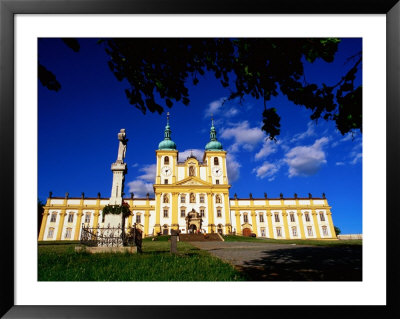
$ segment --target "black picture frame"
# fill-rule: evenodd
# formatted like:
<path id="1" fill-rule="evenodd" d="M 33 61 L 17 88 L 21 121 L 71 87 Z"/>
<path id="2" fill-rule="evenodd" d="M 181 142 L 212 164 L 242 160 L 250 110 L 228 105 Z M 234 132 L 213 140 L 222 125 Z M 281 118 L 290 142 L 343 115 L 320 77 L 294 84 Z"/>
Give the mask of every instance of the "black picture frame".
<path id="1" fill-rule="evenodd" d="M 397 0 L 268 0 L 261 1 L 253 0 L 240 1 L 182 0 L 73 0 L 33 1 L 19 0 L 0 0 L 0 59 L 0 150 L 0 180 L 2 185 L 1 198 L 2 207 L 1 218 L 2 224 L 9 226 L 2 228 L 2 245 L 0 314 L 6 318 L 117 318 L 128 317 L 149 318 L 158 317 L 179 318 L 185 316 L 196 317 L 239 317 L 260 315 L 272 317 L 298 317 L 349 318 L 369 315 L 375 318 L 400 318 L 398 287 L 400 283 L 398 254 L 399 238 L 396 233 L 396 185 L 399 175 L 397 166 L 400 161 L 398 142 L 400 134 L 399 116 L 400 96 L 399 65 L 400 49 L 400 5 Z M 16 14 L 119 14 L 117 13 L 132 14 L 279 14 L 385 14 L 387 23 L 387 106 L 386 131 L 387 163 L 387 302 L 387 306 L 156 306 L 15 306 L 14 298 L 14 178 L 14 19 Z M 251 292 L 241 291 L 238 295 Z"/>

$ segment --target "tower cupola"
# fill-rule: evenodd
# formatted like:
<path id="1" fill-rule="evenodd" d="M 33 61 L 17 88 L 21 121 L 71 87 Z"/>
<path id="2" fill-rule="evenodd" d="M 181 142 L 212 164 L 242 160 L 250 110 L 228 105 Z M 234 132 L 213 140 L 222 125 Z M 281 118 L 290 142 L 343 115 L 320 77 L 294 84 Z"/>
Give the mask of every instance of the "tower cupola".
<path id="1" fill-rule="evenodd" d="M 159 143 L 158 149 L 161 150 L 176 150 L 176 144 L 171 139 L 171 130 L 169 124 L 169 111 L 167 114 L 167 124 L 165 128 L 164 135 L 164 140 Z"/>
<path id="2" fill-rule="evenodd" d="M 217 134 L 214 124 L 213 117 L 212 120 L 212 125 L 210 131 L 210 141 L 206 144 L 205 149 L 207 151 L 222 151 L 223 149 L 222 144 L 218 141 L 216 136 Z"/>

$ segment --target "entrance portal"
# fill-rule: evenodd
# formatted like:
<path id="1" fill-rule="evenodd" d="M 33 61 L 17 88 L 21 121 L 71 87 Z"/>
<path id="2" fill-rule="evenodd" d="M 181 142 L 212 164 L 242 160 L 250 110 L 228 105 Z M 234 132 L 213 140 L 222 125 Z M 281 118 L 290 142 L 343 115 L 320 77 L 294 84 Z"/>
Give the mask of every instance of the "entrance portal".
<path id="1" fill-rule="evenodd" d="M 243 231 L 243 236 L 248 236 L 248 238 L 251 234 L 251 230 L 248 228 L 244 228 Z"/>
<path id="2" fill-rule="evenodd" d="M 202 221 L 201 214 L 192 209 L 187 215 L 185 218 L 186 222 L 187 232 L 190 233 L 195 233 L 200 230 L 201 232 L 202 226 Z"/>
<path id="3" fill-rule="evenodd" d="M 189 233 L 195 233 L 197 229 L 196 225 L 192 224 L 189 226 Z"/>

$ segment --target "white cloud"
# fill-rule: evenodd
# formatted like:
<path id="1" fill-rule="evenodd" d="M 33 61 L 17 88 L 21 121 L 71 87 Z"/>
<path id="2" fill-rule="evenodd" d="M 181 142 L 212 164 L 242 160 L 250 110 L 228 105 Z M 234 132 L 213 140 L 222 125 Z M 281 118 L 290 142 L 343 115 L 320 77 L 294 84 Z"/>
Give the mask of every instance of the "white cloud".
<path id="1" fill-rule="evenodd" d="M 130 166 L 132 167 L 138 167 L 140 165 L 137 163 L 135 163 Z"/>
<path id="2" fill-rule="evenodd" d="M 206 118 L 211 116 L 211 114 L 215 114 L 218 113 L 219 110 L 223 104 L 226 99 L 226 97 L 221 97 L 220 99 L 212 101 L 209 105 L 205 112 L 205 116 L 204 117 Z"/>
<path id="3" fill-rule="evenodd" d="M 338 146 L 339 144 L 347 141 L 354 140 L 355 138 L 351 133 L 347 133 L 345 136 L 338 140 L 334 142 L 333 142 L 331 146 L 334 147 Z"/>
<path id="4" fill-rule="evenodd" d="M 240 170 L 241 165 L 236 159 L 234 155 L 229 153 L 228 152 L 226 160 L 227 162 L 227 169 L 228 179 L 229 183 L 231 183 L 237 180 L 238 180 L 240 173 L 239 168 Z"/>
<path id="5" fill-rule="evenodd" d="M 277 163 L 272 163 L 265 161 L 262 165 L 253 169 L 253 173 L 255 173 L 258 178 L 263 179 L 267 177 L 269 177 L 269 181 L 272 181 L 275 177 L 274 175 L 279 171 L 280 167 L 281 166 Z"/>
<path id="6" fill-rule="evenodd" d="M 192 153 L 200 162 L 201 160 L 202 162 L 203 158 L 204 151 L 200 149 L 188 149 L 182 152 L 179 152 L 178 156 L 178 160 L 179 162 L 183 162 L 186 161 L 187 157 L 189 157 Z"/>
<path id="7" fill-rule="evenodd" d="M 276 152 L 277 150 L 277 143 L 271 140 L 272 139 L 269 139 L 265 140 L 262 147 L 259 152 L 258 151 L 255 155 L 255 159 L 258 160 L 259 160 L 266 157 L 271 154 Z"/>
<path id="8" fill-rule="evenodd" d="M 127 183 L 129 193 L 134 193 L 136 197 L 144 197 L 147 193 L 152 194 L 154 194 L 153 187 L 153 183 L 155 182 L 156 172 L 156 164 L 148 164 L 150 165 L 145 165 L 139 169 L 140 172 L 144 172 L 145 173 L 137 177 L 137 179 Z M 139 165 L 135 165 L 134 167 L 138 166 Z"/>
<path id="9" fill-rule="evenodd" d="M 230 128 L 223 129 L 221 135 L 220 135 L 222 139 L 234 139 L 234 144 L 231 146 L 230 151 L 238 151 L 240 147 L 244 148 L 245 150 L 252 151 L 256 145 L 262 141 L 265 137 L 263 133 L 260 128 L 256 127 L 251 128 L 248 121 L 242 121 L 244 122 L 237 123 L 234 127 Z"/>
<path id="10" fill-rule="evenodd" d="M 355 165 L 356 164 L 362 160 L 362 143 L 360 142 L 353 147 L 352 151 L 349 156 L 350 156 L 351 159 L 350 164 L 351 164 Z"/>
<path id="11" fill-rule="evenodd" d="M 336 166 L 342 166 L 346 164 L 343 162 L 336 162 Z"/>
<path id="12" fill-rule="evenodd" d="M 362 153 L 358 153 L 354 155 L 354 157 L 350 163 L 354 165 L 358 163 L 359 162 L 361 162 L 362 158 Z"/>
<path id="13" fill-rule="evenodd" d="M 315 131 L 314 128 L 315 124 L 313 121 L 309 121 L 307 124 L 307 129 L 305 132 L 297 134 L 291 139 L 291 142 L 295 142 L 301 140 L 305 138 L 310 137 L 315 135 Z"/>
<path id="14" fill-rule="evenodd" d="M 155 182 L 156 172 L 156 164 L 149 164 L 151 165 L 146 165 L 138 170 L 145 173 L 145 174 L 138 176 L 139 179 L 146 181 L 153 182 L 153 183 Z"/>
<path id="15" fill-rule="evenodd" d="M 239 112 L 238 108 L 234 106 L 230 108 L 224 107 L 223 109 L 222 107 L 227 98 L 228 97 L 221 97 L 220 99 L 212 101 L 209 105 L 207 109 L 206 108 L 204 117 L 206 118 L 210 118 L 211 114 L 215 115 L 220 113 L 222 116 L 228 118 L 236 116 Z M 215 125 L 220 124 L 222 123 L 217 121 L 219 120 L 218 119 L 215 120 Z"/>
<path id="16" fill-rule="evenodd" d="M 316 140 L 314 144 L 310 146 L 299 146 L 295 147 L 288 151 L 285 155 L 285 161 L 289 167 L 289 177 L 298 176 L 309 176 L 315 174 L 320 168 L 323 164 L 327 163 L 325 153 L 322 148 L 328 143 L 329 139 L 325 137 L 323 137 L 317 140 Z"/>
<path id="17" fill-rule="evenodd" d="M 135 197 L 145 197 L 147 193 L 152 194 L 154 194 L 153 188 L 153 184 L 151 183 L 147 183 L 141 180 L 136 180 L 129 182 L 127 185 L 130 193 L 134 193 L 135 195 Z"/>

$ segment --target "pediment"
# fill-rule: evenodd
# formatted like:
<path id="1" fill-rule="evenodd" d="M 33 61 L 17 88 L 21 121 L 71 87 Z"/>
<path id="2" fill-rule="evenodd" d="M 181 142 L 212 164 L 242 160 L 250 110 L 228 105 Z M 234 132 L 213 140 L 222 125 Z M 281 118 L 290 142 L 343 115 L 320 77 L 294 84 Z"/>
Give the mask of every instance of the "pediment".
<path id="1" fill-rule="evenodd" d="M 211 184 L 200 179 L 196 177 L 188 177 L 176 183 L 176 185 L 180 185 L 184 186 L 187 185 L 189 186 L 194 185 L 207 186 L 211 186 Z"/>

